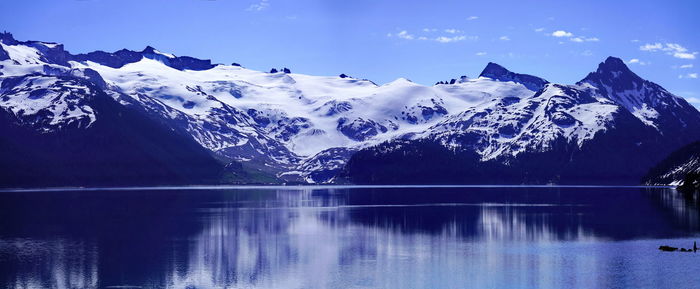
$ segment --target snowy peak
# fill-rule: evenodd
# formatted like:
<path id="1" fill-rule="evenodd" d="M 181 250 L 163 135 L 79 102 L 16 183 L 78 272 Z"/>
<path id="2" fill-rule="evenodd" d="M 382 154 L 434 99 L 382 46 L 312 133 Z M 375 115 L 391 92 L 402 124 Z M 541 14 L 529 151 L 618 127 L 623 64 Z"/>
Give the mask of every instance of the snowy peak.
<path id="1" fill-rule="evenodd" d="M 157 50 L 153 47 L 149 45 L 150 46 L 146 46 L 141 52 L 143 54 L 156 54 L 157 52 Z"/>
<path id="2" fill-rule="evenodd" d="M 629 69 L 621 59 L 609 56 L 604 62 L 600 63 L 597 70 L 588 74 L 586 78 L 576 84 L 580 86 L 589 86 L 597 90 L 597 94 L 612 101 L 626 109 L 647 125 L 663 131 L 674 130 L 680 128 L 687 128 L 700 120 L 697 115 L 697 110 L 680 97 L 674 95 L 655 83 L 643 79 Z M 686 116 L 688 119 L 683 120 Z"/>
<path id="3" fill-rule="evenodd" d="M 1 33 L 0 34 L 0 42 L 1 42 L 7 45 L 15 45 L 18 43 L 17 40 L 15 40 L 12 34 L 8 32 L 3 32 Z"/>
<path id="4" fill-rule="evenodd" d="M 212 69 L 216 65 L 212 65 L 211 60 L 205 59 L 206 60 L 198 59 L 193 57 L 185 56 L 178 57 L 172 54 L 162 52 L 148 45 L 141 53 L 144 57 L 156 60 L 161 62 L 170 67 L 180 70 L 194 70 L 198 71 Z"/>
<path id="5" fill-rule="evenodd" d="M 486 77 L 495 80 L 507 82 L 510 81 L 522 84 L 529 89 L 533 91 L 537 91 L 542 89 L 549 82 L 541 78 L 535 76 L 524 74 L 515 73 L 510 71 L 504 67 L 498 64 L 491 62 L 489 62 L 480 75 L 480 77 Z"/>
<path id="6" fill-rule="evenodd" d="M 629 69 L 621 59 L 612 56 L 607 58 L 604 62 L 600 63 L 596 71 L 590 73 L 581 81 L 578 83 L 589 83 L 600 88 L 601 85 L 610 87 L 614 91 L 619 91 L 632 90 L 641 87 L 644 81 L 644 80 Z"/>
<path id="7" fill-rule="evenodd" d="M 0 107 L 23 124 L 34 126 L 41 131 L 52 131 L 67 127 L 85 128 L 102 117 L 91 106 L 88 98 L 101 92 L 125 105 L 142 108 L 150 117 L 159 118 L 173 129 L 188 133 L 194 141 L 219 156 L 287 177 L 295 174 L 307 180 L 322 171 L 331 180 L 330 171 L 338 171 L 353 152 L 396 139 L 434 141 L 453 150 L 470 151 L 483 160 L 504 160 L 518 156 L 552 151 L 568 145 L 573 150 L 581 149 L 600 135 L 625 125 L 652 135 L 697 137 L 695 132 L 700 132 L 700 113 L 686 102 L 653 83 L 639 78 L 618 58 L 609 58 L 577 85 L 554 84 L 536 76 L 515 73 L 495 63 L 488 63 L 478 78 L 461 77 L 433 86 L 425 86 L 403 78 L 381 85 L 347 76 L 312 76 L 286 71 L 270 73 L 234 66 L 214 65 L 208 60 L 170 54 L 149 46 L 141 50 L 97 51 L 84 54 L 70 54 L 60 44 L 35 41 L 17 41 L 8 33 L 0 33 Z M 679 145 L 687 140 L 677 137 Z"/>
<path id="8" fill-rule="evenodd" d="M 616 57 L 610 56 L 605 60 L 605 61 L 599 64 L 598 71 L 622 71 L 631 73 L 631 71 L 627 66 L 622 59 Z"/>
<path id="9" fill-rule="evenodd" d="M 172 68 L 180 70 L 207 70 L 215 67 L 209 59 L 204 60 L 186 56 L 182 56 L 178 57 L 171 54 L 162 52 L 148 45 L 143 51 L 135 51 L 124 49 L 111 53 L 101 51 L 97 51 L 84 54 L 73 55 L 71 60 L 81 62 L 90 61 L 113 68 L 120 68 L 127 64 L 137 62 L 144 58 L 152 59 L 160 62 Z"/>
<path id="10" fill-rule="evenodd" d="M 497 63 L 489 62 L 482 72 L 480 76 L 489 77 L 494 76 L 492 77 L 497 77 L 506 75 L 512 72 Z"/>

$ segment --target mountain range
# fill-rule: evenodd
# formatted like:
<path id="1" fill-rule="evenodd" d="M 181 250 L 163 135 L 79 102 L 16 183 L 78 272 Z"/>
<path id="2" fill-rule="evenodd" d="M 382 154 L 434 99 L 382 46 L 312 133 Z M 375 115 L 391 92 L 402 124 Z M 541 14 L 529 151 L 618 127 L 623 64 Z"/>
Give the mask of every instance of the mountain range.
<path id="1" fill-rule="evenodd" d="M 143 183 L 248 183 L 257 182 L 392 184 L 401 183 L 487 183 L 510 184 L 551 183 L 592 184 L 638 184 L 648 171 L 671 152 L 700 138 L 700 112 L 682 98 L 633 73 L 621 59 L 610 57 L 576 84 L 556 84 L 535 76 L 512 72 L 496 63 L 489 63 L 477 78 L 462 76 L 427 87 L 403 78 L 382 85 L 343 74 L 336 76 L 315 76 L 293 73 L 288 67 L 263 72 L 245 68 L 238 64 L 226 65 L 186 56 L 175 56 L 149 46 L 140 51 L 69 53 L 61 44 L 37 41 L 18 41 L 9 33 L 0 33 L 0 125 L 5 133 L 0 138 L 0 167 L 5 174 L 0 181 L 4 186 L 43 185 L 113 185 Z"/>

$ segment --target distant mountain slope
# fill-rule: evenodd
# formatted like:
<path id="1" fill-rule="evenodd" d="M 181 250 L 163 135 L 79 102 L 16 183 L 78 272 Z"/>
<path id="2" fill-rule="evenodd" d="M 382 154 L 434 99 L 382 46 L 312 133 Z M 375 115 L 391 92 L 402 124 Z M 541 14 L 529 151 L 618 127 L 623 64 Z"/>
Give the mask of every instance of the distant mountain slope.
<path id="1" fill-rule="evenodd" d="M 3 78 L 0 100 L 4 109 L 0 111 L 0 128 L 3 133 L 0 137 L 0 187 L 137 185 L 172 184 L 215 184 L 227 173 L 220 162 L 212 157 L 210 153 L 180 132 L 169 129 L 158 120 L 150 118 L 137 106 L 124 106 L 103 92 L 94 84 L 77 77 L 37 75 Z"/>
<path id="2" fill-rule="evenodd" d="M 700 181 L 700 141 L 687 145 L 673 152 L 651 169 L 642 181 L 646 184 L 653 185 L 683 185 L 688 176 L 691 180 Z"/>
<path id="3" fill-rule="evenodd" d="M 433 175 L 439 171 L 447 171 L 439 175 L 442 183 L 498 183 L 637 184 L 648 169 L 674 149 L 700 138 L 700 113 L 683 99 L 671 94 L 656 84 L 643 80 L 633 73 L 618 58 L 608 58 L 597 70 L 575 85 L 547 84 L 531 97 L 494 99 L 490 102 L 447 117 L 424 132 L 406 140 L 397 140 L 361 150 L 350 159 L 343 172 L 343 176 L 356 183 L 402 183 L 415 181 L 422 175 Z M 446 150 L 440 154 L 434 145 L 443 146 Z M 449 162 L 437 154 L 451 155 Z M 400 168 L 404 170 L 411 174 L 403 174 Z"/>

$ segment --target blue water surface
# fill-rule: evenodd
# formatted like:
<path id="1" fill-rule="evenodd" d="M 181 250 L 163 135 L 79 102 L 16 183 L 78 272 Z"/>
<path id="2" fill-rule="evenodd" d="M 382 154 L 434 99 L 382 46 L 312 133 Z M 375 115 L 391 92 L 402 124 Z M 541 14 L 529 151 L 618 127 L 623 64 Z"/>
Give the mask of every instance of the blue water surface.
<path id="1" fill-rule="evenodd" d="M 658 246 L 692 247 L 700 232 L 699 213 L 696 201 L 669 188 L 637 187 L 470 186 L 416 187 L 347 187 L 226 187 L 12 190 L 0 191 L 0 288 L 695 288 L 700 287 L 700 253 L 660 252 Z"/>

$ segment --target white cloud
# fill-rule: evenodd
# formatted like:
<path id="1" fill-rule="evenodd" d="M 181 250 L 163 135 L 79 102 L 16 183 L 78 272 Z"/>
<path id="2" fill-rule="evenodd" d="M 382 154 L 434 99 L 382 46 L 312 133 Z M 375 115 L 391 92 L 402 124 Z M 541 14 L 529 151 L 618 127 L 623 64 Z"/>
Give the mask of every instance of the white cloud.
<path id="1" fill-rule="evenodd" d="M 269 8 L 270 4 L 269 4 L 268 0 L 260 0 L 260 2 L 252 4 L 245 10 L 248 11 L 261 11 L 266 9 Z"/>
<path id="2" fill-rule="evenodd" d="M 676 43 L 666 43 L 667 50 L 669 50 L 677 52 L 686 52 L 687 50 L 686 48 Z"/>
<path id="3" fill-rule="evenodd" d="M 488 54 L 485 52 L 478 52 L 474 55 L 479 56 L 484 56 Z"/>
<path id="4" fill-rule="evenodd" d="M 469 21 L 479 19 L 479 17 L 477 16 L 471 16 L 466 19 Z"/>
<path id="5" fill-rule="evenodd" d="M 651 44 L 647 43 L 647 44 L 640 46 L 640 48 L 639 49 L 643 51 L 654 51 L 661 50 L 663 47 L 664 46 L 660 43 Z"/>
<path id="6" fill-rule="evenodd" d="M 537 28 L 533 30 L 536 32 L 540 32 L 544 31 L 545 28 Z"/>
<path id="7" fill-rule="evenodd" d="M 695 55 L 699 53 L 697 52 L 690 53 L 682 52 L 677 52 L 673 53 L 673 55 L 674 57 L 682 59 L 695 59 L 696 57 Z"/>
<path id="8" fill-rule="evenodd" d="M 398 33 L 398 34 L 395 35 L 399 38 L 405 39 L 408 40 L 412 40 L 416 37 L 414 35 L 410 34 L 405 30 L 403 30 Z"/>
<path id="9" fill-rule="evenodd" d="M 584 56 L 592 56 L 593 54 L 591 50 L 586 50 L 582 52 L 581 55 Z"/>
<path id="10" fill-rule="evenodd" d="M 446 43 L 455 42 L 466 40 L 466 36 L 460 35 L 461 36 L 456 36 L 452 37 L 442 36 L 435 38 L 435 41 L 442 43 Z"/>
<path id="11" fill-rule="evenodd" d="M 554 31 L 551 35 L 555 37 L 571 37 L 574 35 L 570 32 L 569 32 L 561 30 Z"/>
<path id="12" fill-rule="evenodd" d="M 671 55 L 676 58 L 685 59 L 695 59 L 698 52 L 688 52 L 688 49 L 679 44 L 675 43 L 664 43 L 666 44 L 658 43 L 648 43 L 639 47 L 640 50 L 644 51 L 653 52 L 662 51 L 667 53 L 665 54 Z"/>
<path id="13" fill-rule="evenodd" d="M 688 101 L 690 103 L 700 104 L 700 98 L 692 97 L 685 97 L 686 101 Z"/>
<path id="14" fill-rule="evenodd" d="M 698 73 L 690 73 L 683 75 L 679 75 L 678 78 L 681 79 L 685 79 L 683 78 L 690 79 L 697 79 L 698 77 Z"/>
<path id="15" fill-rule="evenodd" d="M 635 59 L 631 59 L 626 63 L 631 64 L 636 64 L 641 65 L 643 66 L 648 64 L 647 62 L 639 60 L 640 59 L 633 58 Z"/>
<path id="16" fill-rule="evenodd" d="M 632 39 L 634 40 L 629 40 L 634 43 L 640 42 L 640 40 L 636 39 Z"/>
<path id="17" fill-rule="evenodd" d="M 687 64 L 679 66 L 679 68 L 684 69 L 694 68 L 693 67 L 695 66 L 692 64 Z"/>
<path id="18" fill-rule="evenodd" d="M 574 37 L 570 38 L 570 41 L 579 43 L 584 42 L 595 42 L 599 41 L 599 39 L 595 37 L 590 37 L 580 36 L 576 36 L 578 37 Z"/>
<path id="19" fill-rule="evenodd" d="M 475 41 L 478 40 L 478 36 L 471 36 L 461 35 L 462 31 L 455 29 L 446 29 L 443 31 L 453 35 L 441 35 L 437 37 L 429 37 L 425 35 L 415 35 L 406 30 L 402 30 L 399 32 L 394 34 L 390 33 L 386 33 L 388 38 L 395 37 L 406 40 L 417 40 L 424 41 L 428 40 L 435 41 L 441 43 L 448 43 L 462 41 L 467 40 L 471 40 Z M 437 29 L 425 28 L 421 30 L 424 32 L 432 32 Z"/>
<path id="20" fill-rule="evenodd" d="M 500 39 L 498 40 L 504 41 L 508 41 L 511 39 L 507 36 L 502 36 L 498 38 Z"/>

